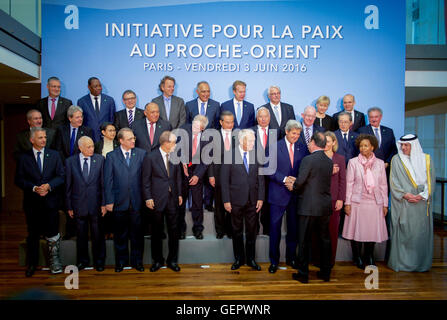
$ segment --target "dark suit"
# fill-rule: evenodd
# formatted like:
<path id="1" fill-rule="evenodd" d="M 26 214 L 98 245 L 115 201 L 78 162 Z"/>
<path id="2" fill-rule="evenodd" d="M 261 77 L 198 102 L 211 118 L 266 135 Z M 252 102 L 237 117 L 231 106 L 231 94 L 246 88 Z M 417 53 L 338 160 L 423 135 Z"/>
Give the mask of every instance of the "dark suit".
<path id="1" fill-rule="evenodd" d="M 143 118 L 135 121 L 131 124 L 131 128 L 136 136 L 136 142 L 135 146 L 144 150 L 149 153 L 154 149 L 159 147 L 159 139 L 161 134 L 165 131 L 171 131 L 172 127 L 170 123 L 160 118 L 158 120 L 156 123 L 156 127 L 154 133 L 153 143 L 151 144 L 147 122 L 147 118 Z"/>
<path id="2" fill-rule="evenodd" d="M 221 112 L 226 110 L 232 112 L 234 116 L 234 129 L 244 129 L 253 127 L 255 124 L 255 114 L 254 105 L 251 103 L 244 100 L 242 103 L 243 112 L 242 117 L 239 124 L 238 122 L 237 124 L 237 120 L 234 106 L 233 99 L 231 99 L 221 104 Z"/>
<path id="3" fill-rule="evenodd" d="M 353 131 L 358 131 L 358 129 L 366 125 L 365 118 L 365 114 L 359 111 L 355 110 L 354 111 L 354 117 L 352 127 L 349 129 Z M 332 115 L 334 121 L 333 125 L 333 129 L 335 130 L 339 129 L 338 120 L 338 116 L 341 112 L 345 111 L 343 110 L 341 111 L 336 113 Z"/>
<path id="4" fill-rule="evenodd" d="M 345 163 L 347 167 L 349 160 L 355 157 L 359 154 L 359 151 L 355 144 L 355 141 L 358 135 L 359 134 L 351 130 L 349 130 L 347 137 L 348 139 L 347 144 L 343 138 L 342 132 L 339 129 L 334 132 L 338 142 L 338 148 L 337 153 L 341 155 L 345 158 Z"/>
<path id="5" fill-rule="evenodd" d="M 95 154 L 90 158 L 90 167 L 87 180 L 84 178 L 79 154 L 67 158 L 65 167 L 66 169 L 66 204 L 67 210 L 73 210 L 77 228 L 77 254 L 78 262 L 88 266 L 89 265 L 88 244 L 88 226 L 90 225 L 92 244 L 92 251 L 95 266 L 103 266 L 105 261 L 105 242 L 102 222 L 101 206 L 105 206 L 105 201 L 103 185 L 104 181 L 103 176 L 104 159 L 101 155 Z"/>
<path id="6" fill-rule="evenodd" d="M 179 128 L 181 126 L 186 123 L 186 111 L 184 101 L 182 98 L 175 96 L 171 96 L 171 104 L 169 117 L 168 117 L 165 105 L 164 99 L 164 95 L 160 95 L 152 100 L 152 102 L 155 102 L 159 107 L 160 114 L 160 118 L 170 123 L 173 129 Z"/>
<path id="7" fill-rule="evenodd" d="M 210 99 L 207 102 L 206 114 L 205 115 L 208 119 L 208 126 L 204 129 L 212 128 L 216 129 L 219 128 L 220 112 L 220 103 L 214 100 Z M 200 114 L 199 111 L 201 106 L 198 102 L 197 98 L 186 103 L 185 108 L 186 106 L 186 123 L 192 124 L 193 119 L 196 115 Z"/>
<path id="8" fill-rule="evenodd" d="M 126 108 L 124 109 L 119 111 L 115 113 L 114 118 L 114 125 L 115 127 L 117 132 L 121 129 L 126 127 L 130 127 L 127 114 Z M 145 111 L 141 109 L 136 107 L 132 110 L 134 110 L 133 115 L 133 121 L 136 121 L 145 118 L 144 112 Z"/>
<path id="9" fill-rule="evenodd" d="M 92 128 L 93 139 L 95 143 L 101 139 L 101 128 L 102 123 L 107 122 L 113 123 L 114 119 L 114 115 L 116 110 L 115 103 L 113 98 L 105 94 L 101 94 L 101 101 L 99 101 L 99 114 L 96 112 L 89 93 L 81 98 L 77 101 L 77 105 L 83 109 L 83 114 L 84 118 L 83 123 L 86 127 Z"/>
<path id="10" fill-rule="evenodd" d="M 164 227 L 164 220 L 166 217 L 168 230 L 168 241 L 169 253 L 167 259 L 167 263 L 177 263 L 178 258 L 179 236 L 177 211 L 178 205 L 178 201 L 181 190 L 181 183 L 180 166 L 169 163 L 169 175 L 165 165 L 166 159 L 163 159 L 162 154 L 158 148 L 146 156 L 143 163 L 142 174 L 143 200 L 148 200 L 152 199 L 154 203 L 153 231 L 151 241 L 151 250 L 154 263 L 158 262 L 164 264 L 162 248 L 162 235 Z"/>
<path id="11" fill-rule="evenodd" d="M 17 139 L 16 143 L 14 147 L 13 156 L 17 162 L 21 154 L 32 149 L 32 145 L 30 141 L 30 129 L 27 129 L 22 131 L 17 134 Z M 53 149 L 54 147 L 55 132 L 57 132 L 53 129 L 45 128 L 46 132 L 47 139 L 46 148 Z"/>
<path id="12" fill-rule="evenodd" d="M 57 190 L 63 185 L 65 174 L 61 159 L 59 155 L 56 151 L 44 148 L 44 152 L 41 156 L 43 160 L 42 172 L 40 172 L 34 155 L 33 150 L 25 151 L 19 158 L 17 165 L 15 179 L 15 184 L 24 191 L 23 207 L 25 212 L 28 232 L 27 243 L 27 262 L 28 266 L 37 266 L 39 254 L 39 245 L 40 235 L 42 234 L 49 238 L 57 236 L 59 228 L 59 217 L 58 212 L 59 198 L 60 192 Z M 39 186 L 47 183 L 50 185 L 51 189 L 46 196 L 42 197 L 33 191 L 34 186 Z"/>
<path id="13" fill-rule="evenodd" d="M 397 149 L 394 133 L 392 129 L 382 125 L 380 125 L 381 143 L 378 149 L 374 151 L 376 157 L 382 160 L 386 163 L 390 164 L 393 156 L 398 153 Z M 370 124 L 363 127 L 358 130 L 358 134 L 369 134 L 375 136 L 374 131 Z"/>
<path id="14" fill-rule="evenodd" d="M 268 103 L 260 107 L 264 107 L 268 109 L 270 113 L 270 128 L 279 130 L 277 134 L 277 137 L 278 141 L 284 137 L 285 135 L 285 128 L 287 121 L 292 119 L 294 120 L 296 119 L 293 107 L 292 105 L 286 103 L 280 102 L 281 121 L 280 125 L 277 120 L 273 110 L 270 103 Z"/>
<path id="15" fill-rule="evenodd" d="M 301 162 L 298 176 L 293 186 L 293 191 L 298 193 L 298 207 L 297 212 L 299 216 L 299 229 L 298 272 L 308 278 L 309 253 L 311 245 L 312 233 L 315 228 L 319 233 L 320 252 L 321 262 L 320 268 L 323 274 L 329 276 L 331 268 L 331 243 L 329 231 L 329 226 L 330 216 L 332 212 L 331 195 L 331 179 L 333 168 L 333 163 L 331 159 L 326 156 L 323 150 L 319 150 L 305 157 Z"/>
<path id="16" fill-rule="evenodd" d="M 92 135 L 92 131 L 90 128 L 83 125 L 77 128 L 76 132 L 76 136 L 73 147 L 73 154 L 70 154 L 70 145 L 72 132 L 71 128 L 69 124 L 65 124 L 57 128 L 55 143 L 55 149 L 59 151 L 63 161 L 72 155 L 77 154 L 80 152 L 78 145 L 78 140 L 83 136 L 87 136 L 93 139 Z"/>
<path id="17" fill-rule="evenodd" d="M 142 166 L 146 151 L 142 149 L 135 148 L 130 151 L 130 165 L 128 166 L 124 156 L 121 147 L 107 154 L 104 169 L 104 184 L 106 204 L 114 204 L 113 210 L 115 231 L 114 237 L 116 264 L 127 265 L 129 260 L 128 245 L 128 240 L 130 237 L 131 245 L 131 254 L 130 261 L 133 266 L 142 264 L 144 241 L 141 225 L 140 211 L 142 202 L 142 193 L 141 178 Z"/>
<path id="18" fill-rule="evenodd" d="M 280 256 L 281 224 L 284 212 L 286 212 L 287 225 L 286 246 L 286 262 L 297 261 L 296 251 L 298 243 L 298 221 L 296 213 L 297 212 L 296 205 L 297 199 L 296 195 L 289 191 L 284 184 L 284 179 L 289 176 L 297 177 L 299 168 L 302 159 L 307 153 L 307 147 L 296 142 L 293 147 L 294 152 L 293 161 L 293 168 L 290 160 L 289 151 L 284 137 L 277 144 L 277 168 L 274 174 L 269 176 L 268 183 L 268 201 L 270 209 L 270 238 L 269 255 L 271 264 L 278 265 Z"/>
<path id="19" fill-rule="evenodd" d="M 249 262 L 255 259 L 255 248 L 257 233 L 257 228 L 258 216 L 256 212 L 256 205 L 258 200 L 265 201 L 265 181 L 263 176 L 259 175 L 259 166 L 255 158 L 255 150 L 251 151 L 249 157 L 249 167 L 248 174 L 244 164 L 238 147 L 233 149 L 234 157 L 233 164 L 222 164 L 221 171 L 222 199 L 224 203 L 231 203 L 232 208 L 231 217 L 233 232 L 233 248 L 235 259 L 243 264 L 245 260 Z M 245 236 L 246 242 L 244 251 L 243 229 L 245 219 Z"/>
<path id="20" fill-rule="evenodd" d="M 305 138 L 305 126 L 303 122 L 302 124 L 303 128 L 299 137 L 298 142 L 299 143 L 304 146 L 306 146 L 305 150 L 307 150 L 305 155 L 309 155 L 310 154 L 308 149 L 307 148 L 307 144 Z M 324 128 L 319 126 L 314 123 L 313 126 L 313 132 L 309 132 L 309 135 L 311 139 L 313 133 L 316 132 L 325 132 L 325 130 Z"/>
<path id="21" fill-rule="evenodd" d="M 59 96 L 58 102 L 57 103 L 56 110 L 53 120 L 49 112 L 48 105 L 48 101 L 49 97 L 44 98 L 39 101 L 36 107 L 36 109 L 40 111 L 42 115 L 42 121 L 43 119 L 42 127 L 56 129 L 60 126 L 64 124 L 68 124 L 69 122 L 67 116 L 67 111 L 70 106 L 73 105 L 72 101 L 68 99 Z"/>

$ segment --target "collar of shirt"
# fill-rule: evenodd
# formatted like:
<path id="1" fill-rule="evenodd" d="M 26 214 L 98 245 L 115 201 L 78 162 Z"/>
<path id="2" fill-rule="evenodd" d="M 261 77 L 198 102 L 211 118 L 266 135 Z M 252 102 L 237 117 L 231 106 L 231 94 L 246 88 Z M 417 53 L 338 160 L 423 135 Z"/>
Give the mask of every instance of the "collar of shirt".
<path id="1" fill-rule="evenodd" d="M 229 136 L 230 144 L 231 146 L 232 134 L 232 130 L 226 130 L 222 128 L 221 127 L 221 132 L 223 140 L 225 141 L 226 135 L 228 132 Z"/>
<path id="2" fill-rule="evenodd" d="M 146 117 L 147 126 L 150 131 L 150 129 L 151 123 Z M 154 131 L 156 128 L 156 126 L 154 126 Z M 156 124 L 156 122 L 155 122 L 151 124 Z"/>
<path id="3" fill-rule="evenodd" d="M 288 153 L 290 151 L 290 147 L 291 143 L 287 140 L 287 137 L 284 138 L 285 140 Z M 294 147 L 292 147 L 292 152 L 294 152 Z"/>
<path id="4" fill-rule="evenodd" d="M 42 155 L 44 154 L 44 149 L 46 148 L 42 148 L 40 151 L 36 149 L 33 147 L 32 148 L 34 155 L 34 156 L 37 160 L 37 152 L 41 152 L 41 159 L 43 159 Z"/>
<path id="5" fill-rule="evenodd" d="M 49 113 L 51 114 L 52 98 L 53 97 L 48 96 L 48 105 Z M 55 100 L 55 104 L 57 110 L 58 99 L 59 101 L 59 96 L 54 98 Z"/>
<path id="6" fill-rule="evenodd" d="M 247 160 L 247 163 L 250 164 L 249 158 L 250 152 L 248 151 L 246 151 L 243 150 L 241 145 L 239 145 L 239 149 L 241 156 L 242 161 L 243 159 L 245 151 L 247 154 L 246 156 Z"/>
<path id="7" fill-rule="evenodd" d="M 345 132 L 340 129 L 340 131 L 342 135 L 347 134 L 345 135 L 349 136 L 349 130 Z"/>
<path id="8" fill-rule="evenodd" d="M 159 150 L 162 156 L 164 163 L 165 161 L 167 152 L 166 154 L 165 150 L 164 152 L 160 146 L 159 149 Z"/>
<path id="9" fill-rule="evenodd" d="M 69 127 L 70 125 L 70 137 L 71 137 L 73 130 L 74 129 L 78 130 L 79 128 L 80 127 L 77 128 L 73 127 L 70 123 Z M 76 133 L 77 135 L 77 130 Z"/>
<path id="10" fill-rule="evenodd" d="M 240 103 L 240 105 L 242 108 L 243 110 L 243 101 L 239 101 L 235 98 L 233 98 L 233 103 L 235 108 L 236 108 L 238 103 Z"/>
<path id="11" fill-rule="evenodd" d="M 205 106 L 205 111 L 207 109 L 208 101 L 203 101 L 199 98 L 197 99 L 198 103 L 199 111 L 200 111 L 201 104 L 204 103 L 205 103 L 204 108 Z"/>
<path id="12" fill-rule="evenodd" d="M 90 161 L 91 157 L 87 157 L 82 154 L 82 153 L 83 152 L 79 153 L 79 156 L 81 164 L 81 168 L 82 168 L 84 161 L 85 158 L 87 158 L 87 162 L 89 167 L 90 165 Z"/>
<path id="13" fill-rule="evenodd" d="M 172 97 L 173 96 L 167 97 L 163 94 L 163 98 L 165 102 L 166 101 L 170 102 Z"/>
<path id="14" fill-rule="evenodd" d="M 95 100 L 95 96 L 90 93 L 91 94 L 89 94 L 92 101 L 93 106 L 94 106 Z M 98 104 L 102 103 L 101 102 L 101 94 L 97 96 L 98 98 Z"/>
<path id="15" fill-rule="evenodd" d="M 129 114 L 129 110 L 132 110 L 132 114 L 135 115 L 136 107 L 135 105 L 132 109 L 131 107 L 130 109 L 126 107 L 126 112 L 128 116 Z"/>
<path id="16" fill-rule="evenodd" d="M 277 111 L 281 111 L 281 103 L 280 102 L 276 105 L 275 105 L 271 102 L 270 101 L 270 105 L 273 111 L 274 111 L 274 107 L 277 106 L 278 106 L 279 110 Z"/>
<path id="17" fill-rule="evenodd" d="M 131 153 L 132 149 L 130 149 L 127 151 L 124 150 L 122 146 L 120 146 L 121 151 L 123 154 L 124 158 L 126 158 L 126 152 L 129 152 L 129 158 L 131 157 Z"/>
<path id="18" fill-rule="evenodd" d="M 313 125 L 311 126 L 306 126 L 303 122 L 303 131 L 306 131 L 306 128 L 309 128 L 312 132 L 313 130 Z"/>
<path id="19" fill-rule="evenodd" d="M 375 128 L 376 130 L 377 128 L 380 134 L 380 125 L 377 127 L 376 127 L 372 125 L 371 126 L 371 127 L 374 133 Z"/>

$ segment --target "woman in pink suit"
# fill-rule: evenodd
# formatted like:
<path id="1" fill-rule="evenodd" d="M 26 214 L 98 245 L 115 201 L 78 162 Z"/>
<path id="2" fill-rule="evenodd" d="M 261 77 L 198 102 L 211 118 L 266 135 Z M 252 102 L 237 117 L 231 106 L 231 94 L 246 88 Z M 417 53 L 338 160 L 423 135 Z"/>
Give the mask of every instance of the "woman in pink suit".
<path id="1" fill-rule="evenodd" d="M 351 240 L 353 247 L 353 255 L 356 248 L 358 254 L 356 258 L 354 254 L 354 262 L 359 266 L 374 265 L 374 245 L 388 239 L 385 217 L 388 211 L 388 189 L 384 163 L 381 159 L 376 158 L 373 151 L 378 147 L 378 142 L 374 135 L 360 134 L 356 140 L 356 145 L 360 152 L 359 156 L 351 159 L 348 164 L 347 171 L 347 182 L 345 208 L 346 215 L 342 234 L 344 238 Z M 363 261 L 361 261 L 360 255 L 362 243 L 364 244 L 364 252 Z"/>

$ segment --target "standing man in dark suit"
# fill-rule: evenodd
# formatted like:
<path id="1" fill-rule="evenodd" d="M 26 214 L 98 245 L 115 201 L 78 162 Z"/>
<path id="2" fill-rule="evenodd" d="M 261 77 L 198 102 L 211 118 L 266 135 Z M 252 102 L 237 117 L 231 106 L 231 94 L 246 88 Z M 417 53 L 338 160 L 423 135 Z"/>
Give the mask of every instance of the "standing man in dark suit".
<path id="1" fill-rule="evenodd" d="M 120 147 L 107 154 L 104 170 L 104 183 L 106 206 L 107 211 L 113 211 L 115 232 L 114 233 L 115 257 L 116 263 L 115 272 L 121 272 L 128 263 L 129 259 L 128 242 L 130 238 L 131 245 L 130 262 L 132 267 L 141 272 L 144 272 L 143 259 L 144 239 L 141 224 L 141 219 L 140 212 L 142 201 L 142 166 L 146 151 L 139 148 L 135 148 L 135 137 L 131 129 L 127 128 L 123 128 L 118 133 L 118 139 L 120 143 Z"/>
<path id="2" fill-rule="evenodd" d="M 269 273 L 275 273 L 279 267 L 280 253 L 281 228 L 284 212 L 286 212 L 287 225 L 286 246 L 286 263 L 296 270 L 297 266 L 298 225 L 297 209 L 296 205 L 297 199 L 297 195 L 289 191 L 286 186 L 287 181 L 297 176 L 300 164 L 302 159 L 306 154 L 304 145 L 297 143 L 302 130 L 302 126 L 297 120 L 289 120 L 285 128 L 286 136 L 277 143 L 277 168 L 274 174 L 269 176 L 268 193 L 268 201 L 270 208 L 270 232 L 269 255 L 271 264 L 269 268 Z"/>
<path id="3" fill-rule="evenodd" d="M 154 228 L 151 240 L 151 249 L 152 257 L 154 262 L 150 269 L 152 273 L 161 268 L 164 264 L 162 245 L 162 234 L 164 226 L 164 221 L 166 217 L 168 232 L 168 241 L 169 253 L 167 259 L 167 264 L 169 268 L 177 272 L 181 270 L 177 263 L 178 259 L 179 238 L 177 210 L 178 206 L 182 205 L 181 188 L 181 167 L 170 162 L 169 158 L 175 148 L 177 137 L 169 131 L 166 131 L 161 134 L 159 141 L 160 147 L 146 156 L 143 163 L 142 174 L 143 196 L 147 207 L 153 211 L 154 217 Z"/>
<path id="4" fill-rule="evenodd" d="M 130 128 L 133 122 L 140 119 L 144 118 L 144 110 L 136 107 L 136 103 L 137 99 L 136 94 L 131 90 L 125 90 L 122 96 L 122 100 L 126 108 L 115 113 L 114 120 L 114 126 L 118 132 L 121 128 L 128 127 Z"/>
<path id="5" fill-rule="evenodd" d="M 181 126 L 186 122 L 186 111 L 184 101 L 182 98 L 173 95 L 175 88 L 175 79 L 169 76 L 165 76 L 161 81 L 159 85 L 160 92 L 161 90 L 163 94 L 153 99 L 152 102 L 154 102 L 159 106 L 160 114 L 161 119 L 168 121 L 171 125 L 173 129 L 179 128 Z"/>
<path id="6" fill-rule="evenodd" d="M 311 138 L 315 132 L 323 132 L 326 130 L 325 129 L 315 124 L 316 115 L 316 111 L 314 107 L 312 106 L 308 106 L 303 110 L 305 111 L 301 114 L 302 118 L 302 125 L 303 129 L 299 138 L 298 142 L 304 146 L 307 146 L 310 142 Z M 306 150 L 307 154 L 309 154 L 309 152 L 308 148 L 303 148 Z"/>
<path id="7" fill-rule="evenodd" d="M 358 131 L 358 129 L 366 125 L 365 120 L 365 114 L 359 111 L 355 110 L 354 111 L 355 100 L 354 96 L 351 94 L 346 94 L 343 98 L 343 104 L 344 110 L 336 113 L 333 115 L 333 119 L 334 123 L 333 128 L 337 129 L 339 128 L 338 123 L 338 116 L 342 111 L 347 112 L 351 114 L 352 124 L 350 128 L 349 129 L 356 132 Z"/>
<path id="8" fill-rule="evenodd" d="M 56 151 L 46 148 L 46 130 L 38 127 L 31 128 L 30 139 L 32 145 L 32 149 L 20 155 L 16 170 L 15 184 L 24 191 L 24 196 L 23 203 L 26 219 L 28 232 L 27 243 L 27 265 L 26 276 L 30 277 L 35 273 L 39 258 L 39 247 L 40 235 L 45 235 L 47 241 L 49 252 L 50 272 L 54 274 L 63 272 L 59 254 L 60 244 L 58 206 L 60 193 L 56 191 L 64 182 L 65 173 L 60 156 Z"/>
<path id="9" fill-rule="evenodd" d="M 277 86 L 270 86 L 268 90 L 268 95 L 270 102 L 262 106 L 268 109 L 270 113 L 271 117 L 270 126 L 271 129 L 277 129 L 278 131 L 277 137 L 278 141 L 285 136 L 285 127 L 287 122 L 292 119 L 295 120 L 295 116 L 293 106 L 287 103 L 281 102 L 281 89 Z"/>
<path id="10" fill-rule="evenodd" d="M 216 163 L 214 162 L 209 166 L 208 173 L 210 185 L 214 188 L 215 201 L 214 214 L 214 220 L 217 239 L 222 239 L 225 234 L 230 238 L 232 237 L 231 214 L 225 210 L 222 198 L 222 192 L 221 177 L 220 173 L 222 164 L 225 163 L 225 159 L 232 160 L 231 156 L 234 145 L 234 139 L 232 135 L 232 131 L 234 126 L 234 115 L 229 111 L 223 111 L 220 115 L 220 125 L 221 129 L 219 131 L 220 135 L 221 153 L 221 163 Z"/>
<path id="11" fill-rule="evenodd" d="M 49 96 L 40 100 L 36 108 L 38 110 L 41 112 L 43 119 L 43 127 L 50 128 L 56 130 L 60 126 L 64 124 L 68 124 L 67 115 L 67 111 L 69 107 L 73 104 L 71 100 L 64 98 L 60 96 L 61 90 L 61 85 L 60 80 L 56 77 L 50 77 L 47 82 L 47 87 L 49 94 Z"/>
<path id="12" fill-rule="evenodd" d="M 92 139 L 87 136 L 82 136 L 77 143 L 81 153 L 69 157 L 66 161 L 66 205 L 70 218 L 75 219 L 77 230 L 77 266 L 79 271 L 89 266 L 88 240 L 89 226 L 91 231 L 92 249 L 94 264 L 97 271 L 103 271 L 105 259 L 105 242 L 102 217 L 106 214 L 103 184 L 104 180 L 103 177 L 104 157 L 94 153 L 94 144 Z"/>
<path id="13" fill-rule="evenodd" d="M 298 210 L 297 208 L 299 229 L 298 272 L 292 275 L 294 279 L 303 283 L 308 283 L 309 273 L 309 251 L 311 247 L 312 233 L 314 229 L 319 231 L 318 235 L 320 247 L 320 271 L 316 273 L 318 278 L 322 279 L 326 282 L 330 280 L 331 264 L 331 243 L 329 229 L 330 216 L 332 212 L 331 195 L 330 191 L 333 168 L 332 160 L 325 155 L 324 150 L 326 143 L 326 138 L 322 132 L 315 132 L 312 137 L 308 147 L 311 154 L 302 159 L 297 178 L 285 182 L 288 189 L 298 194 Z"/>
<path id="14" fill-rule="evenodd" d="M 252 128 L 255 124 L 255 112 L 253 104 L 244 100 L 246 92 L 246 83 L 237 79 L 232 86 L 233 90 L 234 98 L 225 102 L 221 106 L 221 111 L 227 110 L 231 112 L 235 115 L 235 128 L 241 129 Z"/>
<path id="15" fill-rule="evenodd" d="M 88 88 L 90 93 L 79 99 L 77 103 L 84 111 L 84 125 L 92 129 L 93 139 L 94 142 L 98 142 L 101 137 L 101 132 L 100 127 L 102 123 L 107 122 L 113 123 L 116 110 L 114 99 L 110 96 L 102 94 L 102 86 L 100 80 L 95 77 L 88 78 Z"/>
<path id="16" fill-rule="evenodd" d="M 345 158 L 346 167 L 349 161 L 349 160 L 355 157 L 359 154 L 359 151 L 355 145 L 355 141 L 358 135 L 358 134 L 350 129 L 352 122 L 351 114 L 347 112 L 341 112 L 338 116 L 338 125 L 339 129 L 337 129 L 334 133 L 337 139 L 339 147 L 338 146 L 337 153 L 341 155 Z"/>
<path id="17" fill-rule="evenodd" d="M 208 117 L 208 124 L 206 129 L 213 128 L 217 129 L 219 127 L 220 103 L 214 100 L 210 99 L 210 88 L 209 84 L 205 81 L 200 81 L 197 85 L 196 91 L 199 97 L 186 103 L 186 122 L 191 124 L 195 116 L 199 114 Z"/>
<path id="18" fill-rule="evenodd" d="M 14 147 L 13 155 L 15 160 L 17 161 L 21 153 L 28 151 L 32 149 L 32 145 L 30 141 L 30 136 L 31 128 L 36 127 L 42 127 L 42 116 L 41 112 L 35 109 L 32 109 L 27 112 L 26 116 L 29 128 L 22 131 L 17 134 L 17 139 L 16 143 Z M 46 129 L 47 141 L 46 148 L 52 149 L 55 135 L 55 129 Z"/>
<path id="19" fill-rule="evenodd" d="M 233 248 L 235 260 L 230 270 L 239 269 L 244 263 L 256 270 L 261 270 L 261 267 L 255 261 L 258 213 L 261 209 L 264 201 L 264 192 L 265 190 L 264 177 L 259 174 L 259 165 L 257 161 L 254 148 L 255 138 L 253 131 L 250 129 L 242 129 L 238 135 L 239 145 L 233 149 L 234 159 L 232 164 L 224 163 L 221 168 L 222 197 L 225 209 L 230 212 L 233 230 Z M 245 236 L 246 242 L 244 247 L 243 231 L 245 219 Z"/>

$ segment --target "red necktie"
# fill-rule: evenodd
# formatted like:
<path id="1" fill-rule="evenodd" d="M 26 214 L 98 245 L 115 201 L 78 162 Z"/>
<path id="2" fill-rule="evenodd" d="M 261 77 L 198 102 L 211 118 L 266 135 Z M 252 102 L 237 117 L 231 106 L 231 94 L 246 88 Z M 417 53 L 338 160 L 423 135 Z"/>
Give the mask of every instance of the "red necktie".
<path id="1" fill-rule="evenodd" d="M 56 99 L 55 98 L 51 98 L 52 103 L 51 108 L 51 115 L 50 115 L 52 120 L 54 119 L 55 111 L 56 111 L 55 102 Z"/>
<path id="2" fill-rule="evenodd" d="M 263 146 L 265 150 L 267 143 L 267 137 L 266 128 L 262 128 L 262 129 L 264 133 L 264 140 L 263 138 L 264 142 L 264 146 Z"/>
<path id="3" fill-rule="evenodd" d="M 290 144 L 289 152 L 289 156 L 291 163 L 291 167 L 293 168 L 294 157 L 293 146 L 294 145 Z"/>
<path id="4" fill-rule="evenodd" d="M 227 131 L 224 143 L 225 149 L 227 151 L 231 150 L 230 149 L 230 145 L 229 134 Z"/>
<path id="5" fill-rule="evenodd" d="M 155 123 L 150 123 L 150 137 L 151 145 L 153 144 L 154 134 L 154 129 L 153 124 Z"/>
<path id="6" fill-rule="evenodd" d="M 198 136 L 197 132 L 195 135 L 194 133 L 193 140 L 192 153 L 192 157 L 194 157 L 196 153 L 197 149 L 197 134 Z"/>

